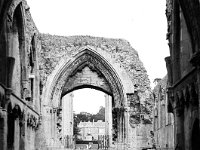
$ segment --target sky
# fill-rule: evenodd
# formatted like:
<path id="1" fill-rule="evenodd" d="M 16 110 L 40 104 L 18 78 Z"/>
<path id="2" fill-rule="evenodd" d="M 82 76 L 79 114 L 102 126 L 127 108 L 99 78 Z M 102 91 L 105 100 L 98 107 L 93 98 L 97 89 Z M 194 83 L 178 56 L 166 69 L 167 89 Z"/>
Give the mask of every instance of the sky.
<path id="1" fill-rule="evenodd" d="M 151 86 L 154 87 L 153 80 L 156 78 L 163 78 L 167 73 L 164 58 L 169 56 L 169 50 L 166 38 L 167 28 L 167 22 L 165 14 L 166 0 L 27 0 L 34 22 L 41 33 L 47 33 L 66 36 L 79 35 L 87 35 L 110 38 L 121 38 L 129 41 L 132 47 L 138 52 L 140 59 L 143 63 L 151 82 Z"/>
<path id="2" fill-rule="evenodd" d="M 106 107 L 105 106 L 105 99 L 104 95 L 106 95 L 102 92 L 94 89 L 87 89 L 87 88 L 85 89 L 77 90 L 73 92 L 74 96 L 73 101 L 73 109 L 75 112 L 76 113 L 84 112 L 85 111 L 90 113 L 95 114 L 99 111 L 100 106 Z"/>

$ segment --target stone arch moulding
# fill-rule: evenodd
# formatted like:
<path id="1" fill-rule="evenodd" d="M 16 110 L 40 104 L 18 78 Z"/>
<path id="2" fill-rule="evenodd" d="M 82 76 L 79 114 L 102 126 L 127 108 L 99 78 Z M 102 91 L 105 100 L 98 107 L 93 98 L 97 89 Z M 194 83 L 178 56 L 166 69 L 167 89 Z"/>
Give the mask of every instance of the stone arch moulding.
<path id="1" fill-rule="evenodd" d="M 64 86 L 67 79 L 78 70 L 81 66 L 85 65 L 91 65 L 95 66 L 95 69 L 99 71 L 104 77 L 107 81 L 113 94 L 114 101 L 115 103 L 115 107 L 126 107 L 126 95 L 127 89 L 132 91 L 133 92 L 134 91 L 133 84 L 130 89 L 130 85 L 131 81 L 129 77 L 128 79 L 128 74 L 125 75 L 127 75 L 126 79 L 124 79 L 124 72 L 126 71 L 121 71 L 123 74 L 118 70 L 123 70 L 123 69 L 119 67 L 116 68 L 115 64 L 109 62 L 109 59 L 106 59 L 106 55 L 99 52 L 99 53 L 90 47 L 87 46 L 81 47 L 79 53 L 74 56 L 74 57 L 67 61 L 63 58 L 59 63 L 58 65 L 47 79 L 46 83 L 43 89 L 43 93 L 42 98 L 44 103 L 42 104 L 45 106 L 51 107 L 55 108 L 58 107 L 58 103 L 62 94 L 63 86 Z M 128 88 L 127 86 L 127 81 L 129 84 Z"/>
<path id="2" fill-rule="evenodd" d="M 9 33 L 7 37 L 7 41 L 9 41 L 6 50 L 7 59 L 8 67 L 8 75 L 7 83 L 9 88 L 12 81 L 13 68 L 15 64 L 15 59 L 12 53 L 13 53 L 14 50 L 12 46 L 13 42 L 13 35 L 14 31 L 13 30 L 18 23 L 19 23 L 20 28 L 17 27 L 19 31 L 18 31 L 20 35 L 19 40 L 19 48 L 20 60 L 21 68 L 23 68 L 21 71 L 23 70 L 22 74 L 23 78 L 25 73 L 24 67 L 25 69 L 25 59 L 24 59 L 26 55 L 25 46 L 25 13 L 22 0 L 14 0 L 10 5 L 6 18 L 6 27 L 7 33 Z M 14 25 L 14 17 L 17 17 L 17 21 Z"/>
<path id="3" fill-rule="evenodd" d="M 22 33 L 24 36 L 25 30 L 24 26 L 25 24 L 25 19 L 24 21 L 25 16 L 25 12 L 23 7 L 22 0 L 13 0 L 8 10 L 6 22 L 7 26 L 7 31 L 8 33 L 12 32 L 12 25 L 15 11 L 18 6 L 20 7 L 21 12 L 20 16 L 22 20 Z"/>

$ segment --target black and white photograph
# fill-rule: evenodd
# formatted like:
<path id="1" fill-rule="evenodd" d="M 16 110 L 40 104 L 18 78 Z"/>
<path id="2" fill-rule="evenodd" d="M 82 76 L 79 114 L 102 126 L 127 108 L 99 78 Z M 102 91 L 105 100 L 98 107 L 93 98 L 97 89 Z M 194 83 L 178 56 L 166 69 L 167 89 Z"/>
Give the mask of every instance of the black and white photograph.
<path id="1" fill-rule="evenodd" d="M 200 0 L 0 0 L 0 150 L 107 150 L 200 150 L 200 43 Z"/>

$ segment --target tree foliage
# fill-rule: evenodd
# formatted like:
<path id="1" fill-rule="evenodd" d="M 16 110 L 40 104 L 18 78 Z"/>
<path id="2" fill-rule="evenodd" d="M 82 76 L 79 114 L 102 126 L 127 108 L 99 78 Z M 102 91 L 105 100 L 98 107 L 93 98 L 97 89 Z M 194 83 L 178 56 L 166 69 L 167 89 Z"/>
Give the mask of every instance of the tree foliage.
<path id="1" fill-rule="evenodd" d="M 92 114 L 85 112 L 81 112 L 78 114 L 76 114 L 77 119 L 76 117 L 76 119 L 77 123 L 84 122 L 92 121 L 90 122 L 95 121 L 95 122 L 99 120 L 105 121 L 105 107 L 101 106 L 97 114 Z"/>

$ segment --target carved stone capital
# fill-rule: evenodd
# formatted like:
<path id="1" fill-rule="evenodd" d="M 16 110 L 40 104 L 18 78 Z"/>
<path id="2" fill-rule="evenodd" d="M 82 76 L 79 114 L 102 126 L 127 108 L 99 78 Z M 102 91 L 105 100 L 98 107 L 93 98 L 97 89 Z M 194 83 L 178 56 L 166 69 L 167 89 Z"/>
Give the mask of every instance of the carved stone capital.
<path id="1" fill-rule="evenodd" d="M 7 110 L 2 108 L 1 106 L 0 108 L 0 118 L 5 118 L 5 117 L 7 114 Z"/>
<path id="2" fill-rule="evenodd" d="M 12 93 L 12 89 L 11 88 L 7 88 L 5 92 L 5 96 L 6 100 L 10 100 L 10 96 Z"/>
<path id="3" fill-rule="evenodd" d="M 24 88 L 28 89 L 29 87 L 29 80 L 25 79 L 27 80 L 22 80 L 22 84 L 23 88 Z"/>
<path id="4" fill-rule="evenodd" d="M 31 127 L 36 130 L 38 128 L 39 124 L 38 125 L 38 120 L 35 116 L 31 115 L 29 115 L 27 121 L 27 126 Z"/>
<path id="5" fill-rule="evenodd" d="M 172 107 L 175 101 L 175 100 L 174 94 L 171 88 L 169 86 L 167 92 L 168 104 L 171 103 Z"/>

